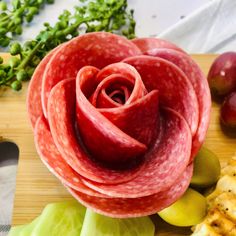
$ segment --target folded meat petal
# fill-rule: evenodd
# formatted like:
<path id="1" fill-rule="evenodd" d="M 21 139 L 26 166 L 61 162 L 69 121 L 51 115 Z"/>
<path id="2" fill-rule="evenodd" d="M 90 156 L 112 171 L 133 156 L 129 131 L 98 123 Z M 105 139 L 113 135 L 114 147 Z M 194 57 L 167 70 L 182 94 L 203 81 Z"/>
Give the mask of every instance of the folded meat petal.
<path id="1" fill-rule="evenodd" d="M 140 98 L 144 96 L 147 92 L 144 84 L 140 75 L 134 67 L 125 63 L 119 62 L 121 63 L 115 63 L 107 66 L 100 71 L 97 76 L 97 81 L 100 82 L 101 82 L 106 78 L 114 74 L 116 74 L 118 73 L 123 76 L 130 81 L 133 82 L 133 89 L 131 94 L 127 101 L 125 101 L 126 106 L 127 105 L 130 104 Z"/>
<path id="2" fill-rule="evenodd" d="M 149 195 L 163 191 L 169 188 L 183 172 L 188 164 L 190 156 L 192 143 L 192 136 L 188 125 L 185 120 L 180 114 L 169 108 L 166 108 L 161 111 L 162 122 L 160 126 L 161 130 L 159 134 L 163 134 L 156 141 L 152 148 L 145 154 L 143 167 L 136 177 L 126 182 L 119 184 L 110 184 L 110 185 L 94 182 L 87 179 L 83 179 L 84 184 L 93 189 L 104 194 L 115 197 L 128 198 L 135 198 Z"/>
<path id="3" fill-rule="evenodd" d="M 176 45 L 170 42 L 163 39 L 157 38 L 136 38 L 131 40 L 142 52 L 144 55 L 147 51 L 158 48 L 171 49 L 184 53 L 185 53 L 183 50 Z"/>
<path id="4" fill-rule="evenodd" d="M 199 106 L 199 122 L 197 131 L 193 139 L 193 145 L 192 149 L 191 160 L 193 159 L 200 148 L 205 139 L 206 134 L 209 124 L 210 119 L 211 103 L 211 99 L 209 86 L 207 80 L 205 76 L 197 64 L 191 58 L 191 57 L 186 54 L 170 49 L 153 49 L 146 52 L 147 55 L 159 57 L 167 60 L 173 63 L 184 72 L 192 84 L 196 94 Z"/>
<path id="5" fill-rule="evenodd" d="M 35 140 L 36 148 L 39 154 L 42 161 L 53 174 L 60 180 L 65 184 L 70 187 L 85 194 L 92 196 L 103 197 L 109 197 L 109 196 L 102 194 L 91 189 L 84 185 L 81 179 L 82 177 L 68 165 L 66 161 L 63 159 L 54 142 L 46 120 L 43 116 L 38 118 L 35 127 Z"/>
<path id="6" fill-rule="evenodd" d="M 141 76 L 144 84 L 148 92 L 157 89 L 159 92 L 159 98 L 160 106 L 170 107 L 181 114 L 187 122 L 189 126 L 193 136 L 194 136 L 198 127 L 199 115 L 199 111 L 197 98 L 194 90 L 192 85 L 189 80 L 186 76 L 177 66 L 172 63 L 165 60 L 157 57 L 147 56 L 136 56 L 125 59 L 124 62 L 134 66 Z"/>
<path id="7" fill-rule="evenodd" d="M 124 105 L 120 107 L 107 109 L 98 109 L 103 116 L 104 116 L 116 126 L 130 136 L 134 138 L 142 143 L 146 144 L 148 148 L 149 146 L 155 142 L 158 136 L 159 132 L 159 124 L 158 93 L 157 89 L 153 91 L 129 105 Z"/>
<path id="8" fill-rule="evenodd" d="M 105 32 L 95 32 L 82 35 L 71 40 L 67 43 L 61 46 L 60 50 L 56 51 L 45 68 L 43 76 L 41 97 L 43 110 L 45 117 L 47 117 L 47 105 L 49 94 L 52 88 L 61 80 L 75 78 L 79 70 L 84 66 L 90 65 L 96 67 L 100 69 L 107 65 L 120 61 L 127 57 L 141 54 L 141 52 L 137 46 L 127 39 L 123 37 L 109 33 Z"/>
<path id="9" fill-rule="evenodd" d="M 77 76 L 76 83 L 76 110 L 77 124 L 80 135 L 83 142 L 89 152 L 92 156 L 98 160 L 104 161 L 108 163 L 121 163 L 134 160 L 139 157 L 143 156 L 147 149 L 146 145 L 136 140 L 125 133 L 117 127 L 100 113 L 89 101 L 83 93 L 84 87 L 86 87 L 87 81 L 91 81 L 94 76 L 93 74 L 89 75 L 87 72 L 90 69 L 87 67 L 83 67 L 79 72 Z M 85 72 L 87 77 L 83 76 Z"/>
<path id="10" fill-rule="evenodd" d="M 188 187 L 192 176 L 193 166 L 192 164 L 187 167 L 179 178 L 176 179 L 176 182 L 171 185 L 171 187 L 164 191 L 159 193 L 143 197 L 133 198 L 111 198 L 93 197 L 74 190 L 68 187 L 67 188 L 70 193 L 80 202 L 87 207 L 92 209 L 97 213 L 101 214 L 115 218 L 119 218 L 138 217 L 154 214 L 163 209 L 167 207 L 176 201 L 181 197 Z"/>
<path id="11" fill-rule="evenodd" d="M 28 89 L 27 100 L 27 109 L 29 118 L 33 129 L 34 129 L 37 119 L 43 114 L 41 98 L 42 83 L 43 75 L 45 69 L 51 58 L 61 46 L 60 44 L 59 46 L 54 49 L 46 55 L 36 68 L 34 73 L 30 81 Z"/>
<path id="12" fill-rule="evenodd" d="M 89 99 L 93 106 L 99 108 L 110 108 L 119 107 L 125 104 L 126 102 L 129 98 L 134 86 L 133 81 L 120 74 L 111 74 L 102 81 L 101 81 L 92 95 Z"/>
<path id="13" fill-rule="evenodd" d="M 82 176 L 91 180 L 103 183 L 120 183 L 126 181 L 135 177 L 143 166 L 138 166 L 128 170 L 114 170 L 106 168 L 102 166 L 98 163 L 92 160 L 88 154 L 84 151 L 83 146 L 80 141 L 77 137 L 75 127 L 75 105 L 76 101 L 75 90 L 75 79 L 67 79 L 69 80 L 64 80 L 59 83 L 52 89 L 48 102 L 48 119 L 51 133 L 55 144 L 62 157 L 70 166 L 73 169 L 77 172 Z"/>

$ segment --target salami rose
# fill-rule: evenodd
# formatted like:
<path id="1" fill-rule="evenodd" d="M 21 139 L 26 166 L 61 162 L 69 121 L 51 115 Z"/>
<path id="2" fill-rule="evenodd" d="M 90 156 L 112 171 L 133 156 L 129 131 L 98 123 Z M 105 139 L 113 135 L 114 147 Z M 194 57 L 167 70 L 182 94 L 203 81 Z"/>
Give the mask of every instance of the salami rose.
<path id="1" fill-rule="evenodd" d="M 173 44 L 164 40 L 146 38 L 130 41 L 122 37 L 108 33 L 99 32 L 82 35 L 56 48 L 43 59 L 36 70 L 30 83 L 27 102 L 29 115 L 35 136 L 36 147 L 42 161 L 54 175 L 58 177 L 72 195 L 83 204 L 102 214 L 118 218 L 127 217 L 142 216 L 154 213 L 168 206 L 178 199 L 186 190 L 190 182 L 193 168 L 192 159 L 200 147 L 205 136 L 209 120 L 210 95 L 206 80 L 199 68 L 185 52 Z M 204 92 L 208 95 L 203 99 Z"/>

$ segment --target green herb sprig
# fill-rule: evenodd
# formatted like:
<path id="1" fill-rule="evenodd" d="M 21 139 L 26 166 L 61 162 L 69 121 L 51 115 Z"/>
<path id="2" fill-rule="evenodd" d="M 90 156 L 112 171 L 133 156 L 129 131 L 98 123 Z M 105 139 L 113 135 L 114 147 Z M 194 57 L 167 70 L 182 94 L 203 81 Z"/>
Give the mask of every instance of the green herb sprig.
<path id="1" fill-rule="evenodd" d="M 38 14 L 44 4 L 48 3 L 52 4 L 55 0 L 12 0 L 10 6 L 10 10 L 8 7 L 7 3 L 4 1 L 0 1 L 0 46 L 3 47 L 7 47 L 10 43 L 11 41 L 14 37 L 14 35 L 21 35 L 22 33 L 22 25 L 24 21 L 29 22 L 31 22 L 36 14 Z"/>
<path id="2" fill-rule="evenodd" d="M 27 42 L 22 46 L 17 42 L 13 43 L 10 48 L 10 52 L 12 56 L 18 56 L 11 58 L 8 64 L 0 64 L 0 86 L 8 86 L 17 91 L 22 88 L 22 81 L 28 80 L 32 75 L 36 66 L 37 66 L 43 57 L 51 50 L 60 44 L 69 40 L 74 37 L 78 36 L 79 34 L 89 32 L 104 31 L 121 34 L 129 38 L 133 38 L 135 35 L 135 22 L 133 16 L 133 11 L 127 10 L 127 0 L 79 0 L 83 3 L 74 8 L 73 14 L 66 10 L 58 17 L 58 21 L 53 27 L 48 23 L 44 24 L 45 29 L 40 32 L 35 39 Z"/>

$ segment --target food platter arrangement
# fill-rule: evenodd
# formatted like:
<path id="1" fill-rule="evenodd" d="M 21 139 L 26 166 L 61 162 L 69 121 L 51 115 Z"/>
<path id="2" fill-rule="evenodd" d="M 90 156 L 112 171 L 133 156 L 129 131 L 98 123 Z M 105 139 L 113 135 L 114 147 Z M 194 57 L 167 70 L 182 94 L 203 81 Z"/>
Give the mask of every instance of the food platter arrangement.
<path id="1" fill-rule="evenodd" d="M 188 227 L 182 235 L 189 235 L 191 226 L 192 235 L 207 235 L 208 232 L 235 236 L 235 216 L 234 211 L 235 193 L 235 161 L 229 157 L 229 163 L 221 170 L 222 164 L 216 154 L 205 145 L 208 128 L 211 120 L 212 98 L 223 103 L 217 122 L 231 134 L 235 133 L 236 119 L 236 53 L 230 52 L 218 56 L 211 66 L 207 77 L 195 60 L 182 49 L 170 42 L 159 38 L 135 38 L 133 11 L 127 11 L 127 1 L 85 1 L 75 8 L 75 15 L 65 10 L 54 27 L 47 23 L 36 39 L 22 44 L 10 41 L 23 21 L 32 18 L 47 1 L 14 1 L 12 13 L 8 12 L 7 6 L 1 1 L 2 12 L 0 16 L 8 23 L 14 21 L 14 27 L 10 28 L 8 34 L 4 34 L 2 46 L 10 45 L 10 58 L 0 65 L 0 86 L 19 91 L 26 80 L 27 91 L 25 107 L 34 143 L 35 161 L 44 163 L 40 181 L 55 176 L 59 181 L 55 183 L 72 198 L 68 201 L 58 192 L 58 197 L 62 196 L 60 202 L 50 202 L 35 219 L 11 228 L 10 236 L 80 235 L 84 236 L 101 235 L 117 236 L 122 235 L 174 235 L 158 233 L 158 223 L 161 219 L 166 222 L 166 228 L 175 226 L 177 231 L 179 227 Z M 82 34 L 80 26 L 85 23 L 86 27 Z M 18 180 L 24 167 L 21 163 Z M 17 187 L 16 198 L 21 189 Z"/>

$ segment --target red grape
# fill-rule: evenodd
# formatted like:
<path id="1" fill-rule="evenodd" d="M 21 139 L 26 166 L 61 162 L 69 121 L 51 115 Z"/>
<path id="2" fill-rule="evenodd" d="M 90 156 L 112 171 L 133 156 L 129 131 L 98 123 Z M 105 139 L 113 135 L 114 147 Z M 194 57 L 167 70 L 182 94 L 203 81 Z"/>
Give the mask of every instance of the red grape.
<path id="1" fill-rule="evenodd" d="M 232 92 L 229 96 L 228 95 L 222 105 L 221 110 L 221 120 L 224 125 L 228 127 L 236 128 L 236 92 Z"/>
<path id="2" fill-rule="evenodd" d="M 226 52 L 217 57 L 213 63 L 208 74 L 208 82 L 211 90 L 214 95 L 223 96 L 228 94 L 236 89 L 236 52 Z"/>

